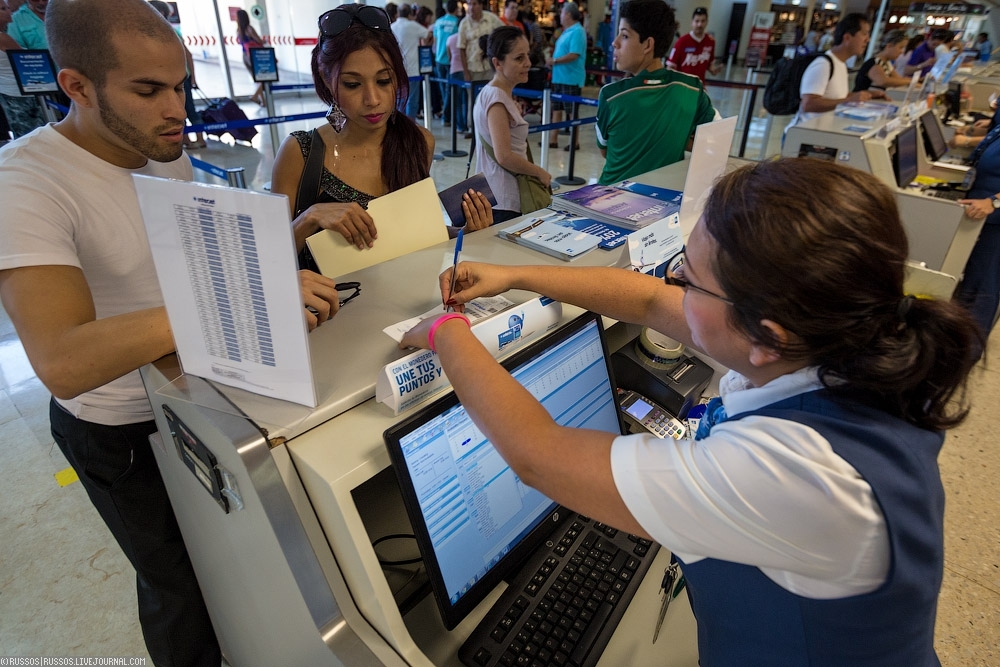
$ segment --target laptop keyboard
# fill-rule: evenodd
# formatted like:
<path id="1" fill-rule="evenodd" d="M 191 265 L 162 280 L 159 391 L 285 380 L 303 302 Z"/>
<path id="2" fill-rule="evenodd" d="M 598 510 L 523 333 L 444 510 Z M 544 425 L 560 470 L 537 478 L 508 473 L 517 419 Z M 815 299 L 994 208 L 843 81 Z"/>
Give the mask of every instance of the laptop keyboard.
<path id="1" fill-rule="evenodd" d="M 924 193 L 930 196 L 944 199 L 952 201 L 956 201 L 967 198 L 968 193 L 966 191 L 956 190 L 925 190 Z"/>
<path id="2" fill-rule="evenodd" d="M 568 523 L 560 539 L 550 541 L 551 549 L 541 549 L 526 565 L 459 650 L 459 659 L 470 667 L 508 667 L 563 666 L 588 667 L 596 664 L 660 547 L 650 541 L 620 531 L 579 515 Z"/>

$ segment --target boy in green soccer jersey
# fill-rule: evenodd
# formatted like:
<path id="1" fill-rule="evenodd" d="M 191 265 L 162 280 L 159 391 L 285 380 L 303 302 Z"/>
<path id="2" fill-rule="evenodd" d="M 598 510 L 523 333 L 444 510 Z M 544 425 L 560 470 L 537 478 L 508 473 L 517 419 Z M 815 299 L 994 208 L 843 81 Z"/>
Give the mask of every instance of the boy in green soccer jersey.
<path id="1" fill-rule="evenodd" d="M 616 68 L 634 76 L 603 86 L 600 92 L 597 119 L 597 141 L 606 161 L 599 183 L 610 184 L 679 161 L 697 125 L 711 121 L 718 116 L 698 77 L 663 68 L 662 60 L 668 51 L 676 31 L 676 22 L 673 9 L 661 0 L 632 0 L 622 5 L 618 32 L 613 44 Z"/>

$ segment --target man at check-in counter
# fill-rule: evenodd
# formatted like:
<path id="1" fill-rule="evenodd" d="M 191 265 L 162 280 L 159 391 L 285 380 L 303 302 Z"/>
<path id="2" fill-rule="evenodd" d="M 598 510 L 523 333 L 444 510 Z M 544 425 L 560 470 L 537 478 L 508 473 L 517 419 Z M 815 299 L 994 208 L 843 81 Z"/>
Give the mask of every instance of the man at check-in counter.
<path id="1" fill-rule="evenodd" d="M 50 416 L 53 438 L 78 475 L 92 502 L 137 571 L 139 618 L 149 654 L 156 665 L 219 667 L 219 646 L 148 440 L 157 427 L 137 369 L 173 351 L 174 344 L 131 176 L 137 174 L 191 180 L 193 167 L 183 151 L 185 116 L 183 83 L 188 74 L 183 45 L 165 19 L 143 0 L 52 0 L 48 5 L 46 29 L 54 60 L 60 64 L 58 83 L 73 102 L 66 118 L 8 144 L 0 152 L 0 296 L 39 379 L 53 395 Z M 333 281 L 304 271 L 301 275 L 304 301 L 317 312 L 306 314 L 313 327 L 336 312 L 339 299 Z"/>
<path id="2" fill-rule="evenodd" d="M 839 104 L 850 101 L 867 101 L 875 97 L 884 97 L 884 93 L 867 91 L 850 92 L 846 61 L 863 54 L 870 38 L 870 24 L 863 14 L 853 13 L 846 16 L 837 24 L 834 33 L 834 45 L 827 54 L 815 58 L 803 73 L 800 85 L 801 107 L 787 127 L 793 126 L 805 120 L 815 118 L 821 113 L 834 111 Z"/>
<path id="3" fill-rule="evenodd" d="M 473 298 L 523 288 L 625 321 L 647 325 L 708 354 L 733 370 L 720 382 L 721 401 L 711 405 L 694 441 L 675 441 L 642 434 L 623 436 L 558 426 L 540 404 L 492 359 L 457 312 L 427 319 L 406 334 L 401 344 L 435 349 L 465 409 L 522 480 L 559 503 L 614 527 L 661 542 L 682 564 L 699 630 L 701 664 L 794 664 L 831 665 L 938 665 L 933 645 L 935 611 L 943 564 L 943 491 L 935 462 L 945 429 L 962 421 L 967 408 L 954 403 L 982 346 L 973 322 L 960 306 L 946 302 L 913 298 L 902 292 L 907 243 L 892 191 L 858 170 L 816 160 L 784 159 L 747 166 L 720 179 L 668 280 L 611 268 L 509 267 L 459 263 L 453 293 L 451 268 L 440 277 L 444 302 L 459 308 Z M 829 205 L 820 207 L 787 192 L 822 191 Z"/>

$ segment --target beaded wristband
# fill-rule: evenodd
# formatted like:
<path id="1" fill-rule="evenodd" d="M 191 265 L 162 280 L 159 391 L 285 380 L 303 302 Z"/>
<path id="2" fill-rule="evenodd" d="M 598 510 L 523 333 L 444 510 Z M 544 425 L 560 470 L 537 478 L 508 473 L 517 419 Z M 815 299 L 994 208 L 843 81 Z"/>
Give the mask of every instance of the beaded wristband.
<path id="1" fill-rule="evenodd" d="M 462 319 L 471 329 L 471 324 L 468 318 L 463 314 L 455 312 L 451 312 L 440 316 L 431 326 L 428 333 L 428 345 L 430 350 L 436 353 L 436 349 L 434 343 L 434 336 L 438 328 L 445 322 L 452 319 Z"/>

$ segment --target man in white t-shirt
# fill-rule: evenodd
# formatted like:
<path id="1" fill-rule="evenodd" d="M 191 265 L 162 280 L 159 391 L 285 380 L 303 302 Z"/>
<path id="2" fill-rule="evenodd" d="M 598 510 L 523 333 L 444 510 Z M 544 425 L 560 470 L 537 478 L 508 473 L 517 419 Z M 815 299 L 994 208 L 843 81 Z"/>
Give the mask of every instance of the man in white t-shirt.
<path id="1" fill-rule="evenodd" d="M 428 30 L 414 19 L 412 6 L 405 3 L 399 7 L 398 20 L 392 24 L 391 29 L 399 44 L 407 76 L 412 78 L 420 75 L 419 68 L 419 48 L 428 35 Z M 409 87 L 409 94 L 407 100 L 405 114 L 411 118 L 416 119 L 419 111 L 420 89 L 420 82 L 411 81 Z"/>
<path id="2" fill-rule="evenodd" d="M 870 38 L 870 25 L 865 15 L 858 13 L 847 14 L 836 26 L 834 33 L 834 45 L 827 53 L 827 57 L 820 56 L 815 58 L 803 74 L 800 85 L 800 109 L 787 127 L 818 116 L 822 113 L 833 111 L 839 104 L 848 101 L 867 101 L 873 98 L 873 91 L 850 92 L 846 62 L 851 58 L 863 54 Z"/>
<path id="3" fill-rule="evenodd" d="M 183 149 L 185 113 L 184 81 L 188 76 L 184 47 L 167 21 L 144 0 L 50 0 L 46 14 L 46 32 L 54 60 L 60 64 L 57 80 L 73 103 L 64 121 L 45 126 L 0 148 L 0 297 L 39 379 L 53 395 L 49 413 L 53 438 L 77 473 L 88 496 L 136 570 L 139 619 L 152 664 L 191 667 L 220 667 L 220 649 L 148 439 L 157 428 L 137 369 L 175 350 L 133 183 L 133 173 L 190 180 L 193 168 Z M 314 284 L 306 301 L 326 318 L 338 309 L 334 282 L 311 273 Z"/>

